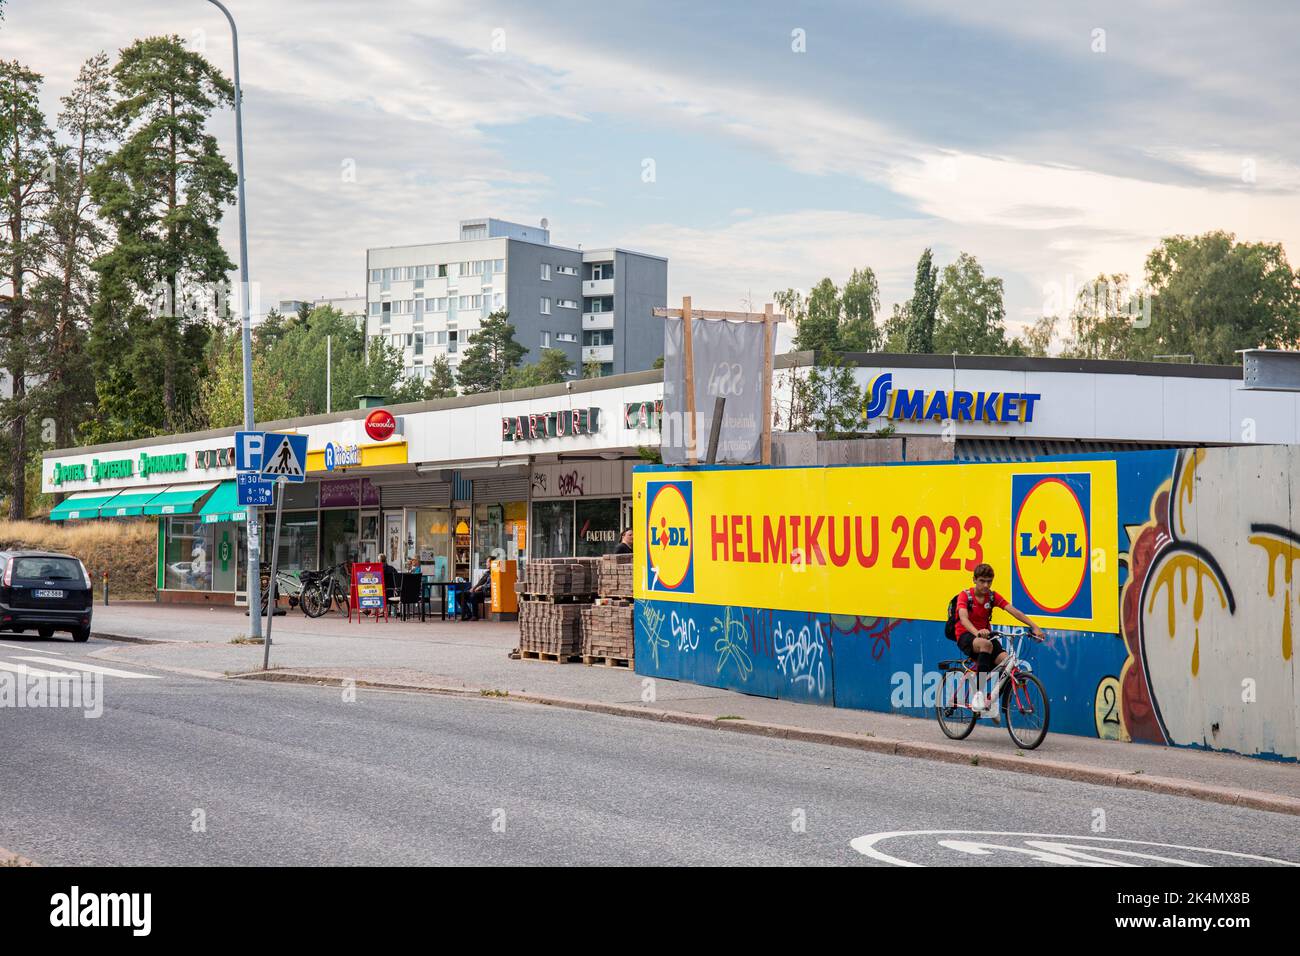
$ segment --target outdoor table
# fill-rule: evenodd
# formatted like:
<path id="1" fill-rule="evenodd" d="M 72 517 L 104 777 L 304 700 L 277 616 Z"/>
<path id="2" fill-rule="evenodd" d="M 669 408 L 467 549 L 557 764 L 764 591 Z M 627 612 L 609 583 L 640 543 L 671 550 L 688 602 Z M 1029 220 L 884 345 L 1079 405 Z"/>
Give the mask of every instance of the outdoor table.
<path id="1" fill-rule="evenodd" d="M 447 618 L 448 590 L 451 588 L 467 588 L 466 582 L 450 581 L 431 581 L 425 580 L 423 586 L 427 589 L 426 594 L 431 602 L 433 588 L 438 588 L 442 589 L 442 606 L 441 619 L 445 621 Z"/>

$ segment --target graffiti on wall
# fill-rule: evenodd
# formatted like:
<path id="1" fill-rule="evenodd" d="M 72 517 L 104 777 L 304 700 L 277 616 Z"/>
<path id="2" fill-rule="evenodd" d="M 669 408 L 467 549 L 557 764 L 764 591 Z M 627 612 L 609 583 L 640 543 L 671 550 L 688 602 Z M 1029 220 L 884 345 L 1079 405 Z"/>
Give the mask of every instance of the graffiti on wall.
<path id="1" fill-rule="evenodd" d="M 1129 575 L 1121 596 L 1121 629 L 1129 655 L 1118 678 L 1104 678 L 1097 687 L 1098 734 L 1146 742 L 1196 746 L 1294 757 L 1297 753 L 1297 702 L 1292 631 L 1293 569 L 1300 552 L 1291 503 L 1295 487 L 1293 451 L 1285 447 L 1193 450 L 1180 451 L 1172 475 L 1153 493 L 1148 521 L 1130 532 Z"/>

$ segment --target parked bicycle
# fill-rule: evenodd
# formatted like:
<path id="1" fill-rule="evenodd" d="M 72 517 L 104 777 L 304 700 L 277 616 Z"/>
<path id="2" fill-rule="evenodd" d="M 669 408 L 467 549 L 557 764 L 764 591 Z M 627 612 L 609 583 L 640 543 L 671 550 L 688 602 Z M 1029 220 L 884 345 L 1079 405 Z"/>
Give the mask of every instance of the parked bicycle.
<path id="1" fill-rule="evenodd" d="M 318 618 L 324 615 L 336 604 L 342 612 L 347 613 L 349 605 L 350 593 L 347 583 L 349 566 L 344 563 L 319 571 L 305 573 L 303 590 L 300 599 L 304 614 L 310 618 Z"/>
<path id="2" fill-rule="evenodd" d="M 1005 719 L 1007 731 L 1016 745 L 1025 750 L 1036 749 L 1046 737 L 1050 719 L 1050 704 L 1043 685 L 1020 652 L 1026 633 L 1015 634 L 995 625 L 994 634 L 1003 638 L 1003 646 L 1009 648 L 1006 659 L 988 675 L 993 684 L 985 699 L 989 702 L 983 710 L 977 711 L 970 706 L 972 696 L 977 689 L 975 663 L 972 659 L 941 661 L 937 668 L 943 674 L 935 714 L 941 728 L 950 739 L 961 740 L 968 736 L 980 717 L 994 721 Z"/>

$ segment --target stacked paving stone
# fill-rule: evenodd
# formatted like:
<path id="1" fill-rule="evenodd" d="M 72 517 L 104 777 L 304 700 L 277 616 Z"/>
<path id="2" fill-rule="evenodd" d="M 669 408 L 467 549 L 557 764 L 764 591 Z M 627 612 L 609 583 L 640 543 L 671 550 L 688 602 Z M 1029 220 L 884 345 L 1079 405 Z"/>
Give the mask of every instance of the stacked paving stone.
<path id="1" fill-rule="evenodd" d="M 613 661 L 631 662 L 634 655 L 633 622 L 633 606 L 629 603 L 620 602 L 616 603 L 600 603 L 582 608 L 581 615 L 582 654 L 588 663 L 599 662 L 609 663 Z M 596 662 L 593 658 L 602 659 Z"/>
<path id="2" fill-rule="evenodd" d="M 600 558 L 598 568 L 597 591 L 600 597 L 632 599 L 633 589 L 632 554 L 620 554 L 618 555 L 606 555 Z"/>
<path id="3" fill-rule="evenodd" d="M 516 590 L 519 594 L 520 652 L 526 654 L 553 656 L 562 661 L 576 657 L 582 652 L 581 623 L 581 610 L 586 607 L 595 591 L 597 559 L 592 558 L 532 559 L 527 563 L 524 575 L 516 582 Z"/>

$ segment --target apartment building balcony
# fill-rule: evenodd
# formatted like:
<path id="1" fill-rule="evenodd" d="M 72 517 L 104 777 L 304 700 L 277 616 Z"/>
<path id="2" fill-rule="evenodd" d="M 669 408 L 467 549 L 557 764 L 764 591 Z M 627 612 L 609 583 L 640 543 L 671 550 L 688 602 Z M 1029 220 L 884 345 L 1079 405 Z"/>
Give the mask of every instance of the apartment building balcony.
<path id="1" fill-rule="evenodd" d="M 600 363 L 609 363 L 613 361 L 614 355 L 614 345 L 605 345 L 603 346 L 584 346 L 582 349 L 582 361 L 584 364 L 593 362 Z"/>
<path id="2" fill-rule="evenodd" d="M 584 296 L 610 296 L 614 295 L 614 278 L 607 279 L 587 280 L 583 282 L 583 289 L 582 291 Z"/>
<path id="3" fill-rule="evenodd" d="M 614 328 L 614 313 L 612 312 L 589 313 L 584 313 L 582 319 L 582 326 L 583 330 L 606 330 Z"/>

